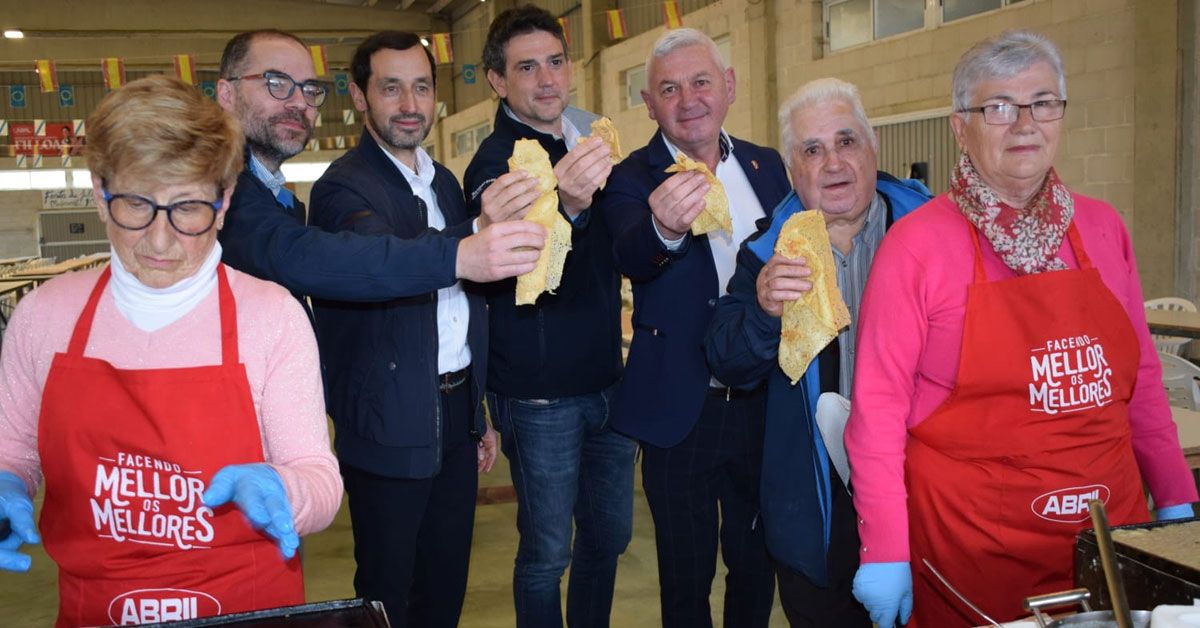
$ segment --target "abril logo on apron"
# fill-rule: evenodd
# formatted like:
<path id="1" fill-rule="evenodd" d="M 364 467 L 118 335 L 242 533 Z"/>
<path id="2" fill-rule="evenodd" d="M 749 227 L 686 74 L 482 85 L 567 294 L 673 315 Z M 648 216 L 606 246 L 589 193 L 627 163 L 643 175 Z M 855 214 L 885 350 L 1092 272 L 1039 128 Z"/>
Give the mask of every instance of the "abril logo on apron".
<path id="1" fill-rule="evenodd" d="M 120 452 L 113 458 L 100 457 L 96 469 L 93 495 L 90 502 L 94 526 L 99 536 L 119 542 L 131 542 L 174 547 L 183 550 L 198 548 L 207 549 L 213 540 L 212 509 L 202 505 L 201 498 L 206 486 L 199 477 L 200 471 L 184 470 L 176 463 L 147 456 Z"/>
<path id="2" fill-rule="evenodd" d="M 109 605 L 108 616 L 111 623 L 117 625 L 134 625 L 191 619 L 221 614 L 221 604 L 212 596 L 199 591 L 165 588 L 163 589 L 144 589 L 127 592 L 115 598 Z"/>
<path id="3" fill-rule="evenodd" d="M 1105 356 L 1104 348 L 1098 337 L 1086 335 L 1049 339 L 1042 345 L 1030 349 L 1030 363 L 1029 404 L 1032 411 L 1053 415 L 1062 412 L 1071 412 L 1104 406 L 1111 402 L 1113 389 L 1110 380 L 1113 372 Z"/>

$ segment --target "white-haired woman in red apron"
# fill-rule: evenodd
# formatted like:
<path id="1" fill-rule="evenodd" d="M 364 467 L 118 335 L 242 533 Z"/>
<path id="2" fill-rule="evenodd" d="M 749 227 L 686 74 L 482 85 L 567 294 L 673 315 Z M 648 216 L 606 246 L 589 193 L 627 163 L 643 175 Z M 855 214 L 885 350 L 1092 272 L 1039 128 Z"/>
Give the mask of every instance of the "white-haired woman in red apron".
<path id="1" fill-rule="evenodd" d="M 111 264 L 103 269 L 70 273 L 47 283 L 21 300 L 9 324 L 0 357 L 0 517 L 13 531 L 0 545 L 0 568 L 24 572 L 31 562 L 19 545 L 41 541 L 59 569 L 59 626 L 151 623 L 303 603 L 303 583 L 297 550 L 300 535 L 326 527 L 339 506 L 343 486 L 328 441 L 315 339 L 301 305 L 282 288 L 222 266 L 217 238 L 242 161 L 242 133 L 235 121 L 193 87 L 161 75 L 133 82 L 107 96 L 87 119 L 88 159 L 95 199 L 112 248 Z M 36 529 L 31 498 L 44 478 L 46 499 Z"/>
<path id="2" fill-rule="evenodd" d="M 952 175 L 950 189 L 895 225 L 877 253 L 860 314 L 859 350 L 851 416 L 846 434 L 862 546 L 854 592 L 882 628 L 898 623 L 934 628 L 978 625 L 983 622 L 930 575 L 925 559 L 991 617 L 1004 622 L 1021 616 L 1022 597 L 1072 587 L 1074 535 L 1089 526 L 1088 499 L 1102 499 L 1113 525 L 1149 521 L 1142 480 L 1151 490 L 1160 519 L 1190 516 L 1197 494 L 1180 448 L 1161 382 L 1160 364 L 1144 320 L 1143 300 L 1130 237 L 1115 209 L 1102 202 L 1070 192 L 1052 169 L 1068 101 L 1061 56 L 1049 39 L 1015 30 L 979 44 L 964 55 L 954 72 L 952 128 L 963 152 Z"/>

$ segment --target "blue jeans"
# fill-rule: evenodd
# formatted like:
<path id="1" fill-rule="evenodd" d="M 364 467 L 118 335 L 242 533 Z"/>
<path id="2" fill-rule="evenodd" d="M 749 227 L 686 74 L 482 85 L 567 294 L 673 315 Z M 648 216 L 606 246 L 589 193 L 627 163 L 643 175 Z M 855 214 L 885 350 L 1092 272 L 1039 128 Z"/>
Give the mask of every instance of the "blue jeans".
<path id="1" fill-rule="evenodd" d="M 567 624 L 573 628 L 608 627 L 618 558 L 631 540 L 635 442 L 612 431 L 608 414 L 614 386 L 602 392 L 555 399 L 513 399 L 489 392 L 488 400 L 493 422 L 500 434 L 502 451 L 508 459 L 518 502 L 518 528 L 520 539 L 515 563 L 513 588 L 518 628 L 562 627 L 560 582 L 566 567 L 571 564 L 567 600 Z M 572 553 L 572 518 L 576 529 Z"/>

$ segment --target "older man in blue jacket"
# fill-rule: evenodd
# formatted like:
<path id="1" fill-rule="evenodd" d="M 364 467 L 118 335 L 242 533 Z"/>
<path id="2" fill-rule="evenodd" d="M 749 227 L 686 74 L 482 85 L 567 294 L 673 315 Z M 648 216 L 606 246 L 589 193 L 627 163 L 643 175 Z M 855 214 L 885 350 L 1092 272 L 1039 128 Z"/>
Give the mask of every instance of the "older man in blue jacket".
<path id="1" fill-rule="evenodd" d="M 791 626 L 871 627 L 869 616 L 850 591 L 858 561 L 858 539 L 852 504 L 843 477 L 839 479 L 815 419 L 818 397 L 825 392 L 849 397 L 853 375 L 857 311 L 874 254 L 888 226 L 929 199 L 929 193 L 919 181 L 901 181 L 876 170 L 876 140 L 854 85 L 835 79 L 819 79 L 802 86 L 780 109 L 780 128 L 794 189 L 739 250 L 736 270 L 710 324 L 706 342 L 707 359 L 717 378 L 730 385 L 750 386 L 768 382 L 767 414 L 761 489 L 762 521 L 768 548 L 775 561 L 781 601 Z M 811 288 L 807 260 L 786 258 L 773 252 L 783 222 L 806 207 L 823 213 L 832 245 L 838 286 L 851 314 L 851 323 L 815 359 L 800 382 L 793 386 L 777 364 L 783 304 L 798 299 Z M 831 450 L 841 449 L 841 442 L 829 442 Z"/>
<path id="2" fill-rule="evenodd" d="M 642 95 L 660 131 L 613 170 L 600 205 L 612 228 L 616 266 L 633 281 L 633 334 L 625 375 L 613 410 L 615 428 L 640 440 L 643 448 L 643 484 L 655 525 L 664 627 L 700 628 L 713 625 L 708 599 L 715 571 L 718 536 L 729 573 L 724 610 L 725 626 L 755 627 L 768 625 L 774 594 L 773 575 L 759 526 L 755 526 L 766 395 L 762 387 L 731 388 L 708 370 L 702 340 L 717 301 L 733 271 L 738 243 L 754 231 L 755 223 L 790 190 L 782 161 L 776 151 L 733 138 L 721 128 L 735 93 L 735 78 L 711 39 L 696 29 L 673 29 L 657 41 L 647 60 L 648 85 Z M 700 236 L 690 235 L 691 224 L 705 207 L 706 177 L 696 172 L 666 173 L 679 152 L 706 164 L 723 185 L 734 231 L 719 230 Z"/>

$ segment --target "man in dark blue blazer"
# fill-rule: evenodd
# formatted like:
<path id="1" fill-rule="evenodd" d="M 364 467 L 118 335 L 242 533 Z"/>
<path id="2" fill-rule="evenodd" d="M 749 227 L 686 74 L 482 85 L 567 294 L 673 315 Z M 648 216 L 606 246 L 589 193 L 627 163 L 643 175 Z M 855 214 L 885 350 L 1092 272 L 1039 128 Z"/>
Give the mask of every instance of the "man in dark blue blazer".
<path id="1" fill-rule="evenodd" d="M 458 279 L 491 281 L 528 272 L 530 252 L 513 250 L 520 244 L 514 240 L 530 237 L 521 223 L 452 236 L 432 232 L 405 239 L 388 236 L 362 236 L 347 232 L 332 234 L 305 225 L 305 207 L 285 185 L 280 165 L 303 150 L 312 135 L 318 107 L 324 102 L 328 87 L 317 80 L 309 49 L 293 34 L 274 30 L 243 32 L 229 41 L 222 55 L 217 103 L 237 117 L 247 135 L 246 167 L 240 175 L 219 237 L 224 262 L 249 274 L 282 284 L 303 302 L 303 296 L 370 301 L 422 294 L 451 285 Z"/>
<path id="2" fill-rule="evenodd" d="M 317 337 L 326 374 L 330 414 L 336 426 L 335 444 L 348 497 L 355 544 L 355 593 L 384 603 L 393 626 L 456 626 L 466 589 L 478 472 L 489 470 L 495 455 L 494 440 L 477 453 L 475 444 L 487 431 L 482 406 L 487 370 L 487 315 L 483 297 L 459 282 L 420 294 L 369 303 L 314 298 Z M 420 147 L 434 121 L 436 75 L 432 58 L 416 34 L 386 31 L 368 37 L 353 54 L 351 95 L 366 124 L 359 144 L 333 163 L 313 187 L 311 223 L 325 231 L 412 239 L 436 234 L 451 238 L 467 238 L 473 229 L 460 186 L 450 171 L 435 161 Z"/>
<path id="3" fill-rule="evenodd" d="M 642 92 L 650 116 L 661 128 L 647 144 L 614 168 L 601 204 L 613 231 L 614 253 L 619 270 L 631 279 L 634 293 L 633 336 L 624 379 L 614 407 L 615 428 L 640 440 L 643 448 L 643 484 L 655 523 L 664 626 L 695 628 L 713 625 L 708 599 L 715 571 L 718 536 L 729 572 L 724 609 L 724 626 L 767 627 L 774 596 L 773 572 L 756 522 L 766 397 L 763 388 L 733 389 L 714 379 L 705 361 L 703 339 L 714 308 L 734 270 L 737 246 L 790 190 L 783 163 L 775 151 L 730 137 L 721 128 L 735 93 L 734 71 L 725 65 L 713 41 L 695 29 L 675 29 L 658 39 L 647 63 L 648 88 Z M 665 173 L 679 152 L 704 163 L 722 184 L 731 213 L 733 234 L 721 229 L 699 237 L 689 234 L 692 223 L 705 207 L 706 177 L 696 172 Z"/>

